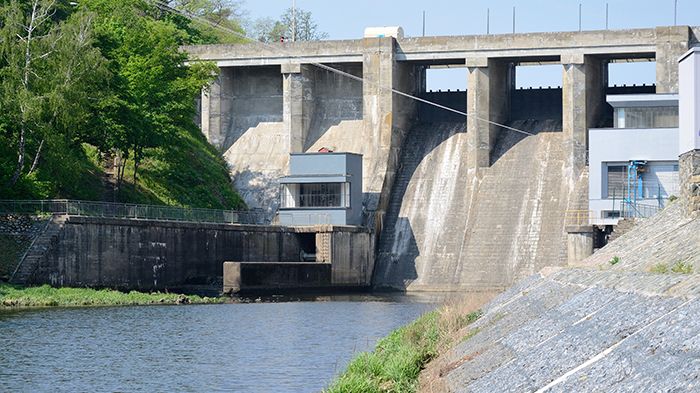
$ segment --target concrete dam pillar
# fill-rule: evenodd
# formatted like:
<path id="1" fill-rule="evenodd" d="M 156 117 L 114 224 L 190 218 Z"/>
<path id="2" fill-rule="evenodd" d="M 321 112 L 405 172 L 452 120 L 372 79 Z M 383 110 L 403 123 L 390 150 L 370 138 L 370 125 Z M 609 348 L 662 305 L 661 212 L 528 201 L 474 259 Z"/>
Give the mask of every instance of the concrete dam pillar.
<path id="1" fill-rule="evenodd" d="M 218 77 L 206 88 L 202 90 L 201 97 L 201 122 L 200 126 L 203 133 L 209 142 L 220 150 L 223 146 L 226 130 L 230 124 L 227 120 L 232 103 L 233 80 L 231 68 L 221 68 Z"/>
<path id="2" fill-rule="evenodd" d="M 281 72 L 283 76 L 283 115 L 284 131 L 289 137 L 289 153 L 300 153 L 304 152 L 304 146 L 308 132 L 309 120 L 309 109 L 304 103 L 304 95 L 305 85 L 308 81 L 304 77 L 301 64 L 297 63 L 287 63 L 281 65 Z"/>
<path id="3" fill-rule="evenodd" d="M 678 80 L 678 60 L 682 55 L 688 51 L 691 38 L 691 31 L 689 26 L 667 26 L 665 27 L 658 27 L 655 29 L 656 37 L 656 93 L 678 93 L 679 89 Z"/>
<path id="4" fill-rule="evenodd" d="M 562 56 L 563 73 L 562 84 L 562 125 L 564 137 L 564 146 L 566 154 L 568 167 L 572 168 L 574 177 L 577 178 L 582 171 L 586 164 L 587 132 L 588 121 L 587 112 L 586 70 L 583 54 Z"/>
<path id="5" fill-rule="evenodd" d="M 468 162 L 470 173 L 479 168 L 490 167 L 490 154 L 497 136 L 501 129 L 498 125 L 491 124 L 487 121 L 503 124 L 508 121 L 510 94 L 514 80 L 514 67 L 508 62 L 485 58 L 466 58 L 466 64 L 468 69 L 467 112 L 469 116 L 467 120 L 468 146 L 469 155 Z"/>
<path id="6" fill-rule="evenodd" d="M 391 36 L 382 38 L 363 38 L 363 135 L 366 145 L 364 153 L 363 167 L 365 191 L 369 194 L 365 199 L 368 210 L 384 211 L 384 207 L 380 205 L 380 201 L 386 201 L 391 188 L 401 142 L 393 136 L 394 97 L 393 92 L 396 63 L 395 56 L 395 40 Z M 381 198 L 385 194 L 387 198 Z"/>

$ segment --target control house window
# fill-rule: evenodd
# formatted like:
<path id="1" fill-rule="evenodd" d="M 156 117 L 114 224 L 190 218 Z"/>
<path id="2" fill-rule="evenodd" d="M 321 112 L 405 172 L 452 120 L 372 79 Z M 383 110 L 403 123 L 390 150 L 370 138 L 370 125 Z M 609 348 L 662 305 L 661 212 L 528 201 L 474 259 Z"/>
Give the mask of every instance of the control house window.
<path id="1" fill-rule="evenodd" d="M 283 184 L 281 187 L 281 208 L 350 208 L 350 183 L 300 183 L 298 184 Z"/>

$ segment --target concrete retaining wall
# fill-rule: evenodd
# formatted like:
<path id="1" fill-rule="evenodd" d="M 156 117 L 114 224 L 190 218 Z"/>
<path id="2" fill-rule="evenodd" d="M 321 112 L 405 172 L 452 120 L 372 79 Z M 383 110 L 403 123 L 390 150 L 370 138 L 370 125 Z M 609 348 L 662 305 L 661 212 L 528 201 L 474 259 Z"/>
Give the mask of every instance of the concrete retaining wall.
<path id="1" fill-rule="evenodd" d="M 279 227 L 218 225 L 77 217 L 70 216 L 31 282 L 65 286 L 82 286 L 115 287 L 131 289 L 160 289 L 192 284 L 208 284 L 213 278 L 222 276 L 222 263 L 227 260 L 246 261 L 298 261 L 302 246 L 297 234 Z"/>
<path id="2" fill-rule="evenodd" d="M 145 290 L 175 288 L 190 285 L 215 285 L 218 290 L 224 261 L 267 263 L 275 265 L 301 262 L 301 252 L 311 253 L 326 250 L 326 263 L 316 263 L 329 266 L 319 274 L 313 267 L 310 282 L 306 279 L 308 271 L 295 269 L 281 275 L 273 268 L 264 267 L 254 275 L 259 286 L 275 283 L 271 288 L 293 286 L 294 278 L 298 276 L 297 287 L 332 286 L 368 286 L 373 266 L 373 235 L 365 230 L 352 227 L 333 227 L 329 226 L 300 228 L 211 224 L 77 217 L 69 217 L 30 279 L 30 283 L 63 286 L 87 286 Z"/>
<path id="3" fill-rule="evenodd" d="M 223 267 L 224 271 L 223 289 L 224 293 L 238 293 L 244 291 L 265 291 L 292 290 L 296 289 L 303 290 L 317 288 L 331 288 L 331 265 L 327 263 L 319 263 L 309 262 L 305 263 L 243 262 L 225 262 Z"/>

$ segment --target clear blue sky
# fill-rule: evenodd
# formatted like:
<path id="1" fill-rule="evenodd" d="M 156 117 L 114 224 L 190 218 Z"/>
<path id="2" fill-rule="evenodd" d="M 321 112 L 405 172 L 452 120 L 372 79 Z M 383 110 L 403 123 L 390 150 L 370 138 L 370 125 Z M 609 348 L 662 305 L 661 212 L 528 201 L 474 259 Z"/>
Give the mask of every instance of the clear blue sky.
<path id="1" fill-rule="evenodd" d="M 516 6 L 516 32 L 569 31 L 578 30 L 578 8 L 582 4 L 582 30 L 596 30 L 605 28 L 606 3 L 609 4 L 609 28 L 614 29 L 647 27 L 672 25 L 674 21 L 674 0 L 451 0 L 395 0 L 391 1 L 375 0 L 296 0 L 297 7 L 312 12 L 320 30 L 328 33 L 330 39 L 346 39 L 361 38 L 365 27 L 401 25 L 407 36 L 422 36 L 422 12 L 426 11 L 426 35 L 465 35 L 486 33 L 486 8 L 490 8 L 490 30 L 492 34 L 512 32 L 512 11 Z M 610 83 L 652 83 L 654 79 L 654 63 L 615 65 L 611 68 Z M 525 86 L 558 85 L 562 82 L 558 67 L 528 67 L 518 72 L 518 78 Z M 250 18 L 268 17 L 277 18 L 286 8 L 291 7 L 292 0 L 247 0 L 244 4 Z M 438 75 L 429 75 L 429 89 L 464 88 L 466 84 L 465 70 L 456 69 L 442 72 Z M 678 25 L 700 25 L 700 0 L 678 0 Z"/>

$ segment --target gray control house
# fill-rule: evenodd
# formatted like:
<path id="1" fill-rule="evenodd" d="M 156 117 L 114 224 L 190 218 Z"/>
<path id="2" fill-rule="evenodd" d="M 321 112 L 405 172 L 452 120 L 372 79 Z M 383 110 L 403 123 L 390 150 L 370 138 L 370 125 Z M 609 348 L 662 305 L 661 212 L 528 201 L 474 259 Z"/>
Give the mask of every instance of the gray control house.
<path id="1" fill-rule="evenodd" d="M 320 152 L 318 153 L 294 153 L 290 155 L 289 175 L 280 179 L 280 199 L 279 224 L 286 226 L 303 226 L 324 224 L 337 225 L 349 225 L 360 226 L 362 219 L 362 155 L 353 153 L 331 152 Z"/>

